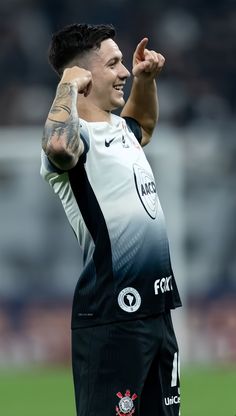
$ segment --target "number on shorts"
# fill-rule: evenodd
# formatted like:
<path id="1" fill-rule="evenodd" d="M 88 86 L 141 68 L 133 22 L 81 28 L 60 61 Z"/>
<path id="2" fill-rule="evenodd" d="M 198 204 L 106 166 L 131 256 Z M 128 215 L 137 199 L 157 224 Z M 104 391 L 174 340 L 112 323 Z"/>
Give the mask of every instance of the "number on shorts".
<path id="1" fill-rule="evenodd" d="M 178 380 L 178 376 L 180 372 L 180 364 L 179 359 L 178 352 L 175 352 L 174 355 L 172 370 L 172 376 L 171 383 L 171 387 L 173 387 L 177 386 Z"/>

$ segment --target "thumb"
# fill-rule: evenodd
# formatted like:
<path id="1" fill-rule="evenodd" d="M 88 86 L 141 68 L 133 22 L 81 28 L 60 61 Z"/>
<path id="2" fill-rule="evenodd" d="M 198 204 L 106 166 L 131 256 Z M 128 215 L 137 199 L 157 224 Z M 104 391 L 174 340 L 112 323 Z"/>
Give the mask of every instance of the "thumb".
<path id="1" fill-rule="evenodd" d="M 147 70 L 150 65 L 151 64 L 147 61 L 143 61 L 138 64 L 136 64 L 133 68 L 132 72 L 133 76 L 137 76 L 136 77 L 140 75 L 142 73 L 146 71 L 144 70 Z"/>

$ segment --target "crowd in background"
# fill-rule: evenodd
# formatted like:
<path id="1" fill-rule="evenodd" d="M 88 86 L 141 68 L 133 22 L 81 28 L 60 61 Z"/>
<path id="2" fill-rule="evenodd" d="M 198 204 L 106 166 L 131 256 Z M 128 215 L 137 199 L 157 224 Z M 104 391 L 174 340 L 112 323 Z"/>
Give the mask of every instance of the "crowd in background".
<path id="1" fill-rule="evenodd" d="M 183 152 L 184 174 L 183 190 L 185 233 L 184 246 L 187 268 L 186 301 L 192 309 L 199 310 L 199 301 L 203 311 L 207 304 L 211 312 L 208 323 L 211 329 L 221 327 L 224 332 L 229 325 L 229 334 L 236 328 L 232 299 L 236 294 L 236 235 L 234 223 L 236 208 L 236 198 L 235 189 L 236 169 L 235 159 L 236 153 L 236 5 L 234 0 L 182 0 L 178 1 L 150 0 L 88 0 L 84 1 L 64 0 L 6 0 L 0 4 L 0 83 L 1 89 L 0 112 L 0 126 L 14 128 L 34 126 L 42 126 L 53 98 L 58 79 L 47 63 L 47 51 L 52 33 L 66 24 L 77 22 L 113 23 L 117 30 L 117 41 L 124 55 L 125 64 L 131 69 L 132 54 L 137 43 L 145 36 L 149 37 L 149 48 L 160 51 L 166 58 L 166 65 L 160 77 L 158 88 L 160 103 L 160 125 L 171 126 L 177 134 Z M 13 322 L 16 316 L 14 304 L 18 313 L 22 307 L 22 300 L 43 288 L 42 298 L 52 298 L 55 292 L 60 299 L 65 292 L 67 302 L 72 290 L 66 279 L 67 265 L 72 261 L 68 254 L 62 266 L 61 260 L 56 263 L 55 246 L 42 252 L 42 256 L 37 258 L 37 247 L 30 246 L 30 258 L 15 245 L 14 250 L 3 256 L 5 261 L 11 263 L 11 271 L 19 275 L 20 286 L 25 285 L 28 289 L 16 290 L 16 279 L 12 279 L 12 288 L 0 283 L 0 300 L 4 306 L 4 311 L 0 309 L 0 334 L 4 333 L 7 319 Z M 226 318 L 212 319 L 222 302 L 230 305 L 230 321 Z M 3 163 L 0 169 L 0 185 L 7 188 L 9 179 Z M 52 205 L 48 207 L 44 218 L 58 226 Z M 53 268 L 56 277 L 61 273 L 59 280 L 53 278 L 48 283 L 44 259 L 48 266 Z M 232 358 L 236 357 L 235 337 L 230 340 Z M 0 279 L 7 280 L 7 268 L 0 266 Z M 34 208 L 39 206 L 43 191 L 39 189 Z M 202 332 L 202 320 L 194 321 L 196 313 L 192 322 Z M 26 274 L 31 276 L 32 287 L 22 278 Z M 27 193 L 27 182 L 24 189 L 19 187 L 18 192 Z M 61 246 L 63 242 L 56 241 L 56 247 Z M 8 314 L 8 305 L 12 313 Z"/>
<path id="2" fill-rule="evenodd" d="M 118 31 L 117 37 L 128 65 L 131 65 L 131 56 L 137 41 L 147 35 L 150 39 L 150 47 L 159 50 L 166 56 L 167 64 L 161 80 L 162 110 L 162 119 L 179 126 L 189 124 L 196 119 L 228 121 L 235 111 L 235 79 L 236 61 L 235 57 L 236 41 L 236 9 L 234 0 L 206 0 L 179 1 L 149 0 L 145 2 L 141 0 L 91 0 L 74 2 L 74 0 L 11 0 L 0 3 L 0 31 L 1 47 L 0 51 L 1 85 L 0 123 L 4 125 L 23 124 L 41 124 L 44 119 L 50 99 L 53 95 L 57 77 L 49 69 L 46 56 L 51 34 L 66 24 L 74 22 L 113 23 Z"/>

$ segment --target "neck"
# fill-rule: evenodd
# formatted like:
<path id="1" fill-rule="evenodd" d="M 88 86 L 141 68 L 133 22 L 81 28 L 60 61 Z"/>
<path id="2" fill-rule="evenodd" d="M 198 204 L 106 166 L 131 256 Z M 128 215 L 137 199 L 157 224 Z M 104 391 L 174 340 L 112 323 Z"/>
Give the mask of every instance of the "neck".
<path id="1" fill-rule="evenodd" d="M 82 97 L 78 97 L 77 105 L 78 115 L 83 119 L 89 122 L 110 122 L 111 120 L 111 112 L 103 110 L 90 101 L 86 98 Z"/>

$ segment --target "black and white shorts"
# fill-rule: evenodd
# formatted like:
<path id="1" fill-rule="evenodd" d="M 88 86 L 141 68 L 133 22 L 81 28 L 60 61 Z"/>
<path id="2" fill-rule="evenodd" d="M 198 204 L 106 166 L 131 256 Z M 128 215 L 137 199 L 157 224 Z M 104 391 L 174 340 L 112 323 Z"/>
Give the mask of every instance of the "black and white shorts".
<path id="1" fill-rule="evenodd" d="M 72 330 L 72 359 L 77 415 L 78 416 L 180 416 L 179 352 L 171 318 L 171 313 L 167 313 L 156 316 L 135 320 L 118 322 L 110 324 Z"/>

